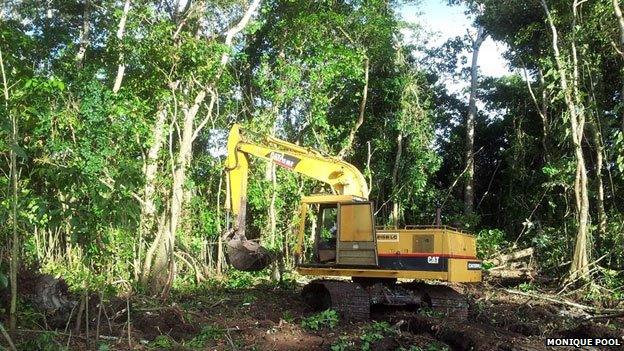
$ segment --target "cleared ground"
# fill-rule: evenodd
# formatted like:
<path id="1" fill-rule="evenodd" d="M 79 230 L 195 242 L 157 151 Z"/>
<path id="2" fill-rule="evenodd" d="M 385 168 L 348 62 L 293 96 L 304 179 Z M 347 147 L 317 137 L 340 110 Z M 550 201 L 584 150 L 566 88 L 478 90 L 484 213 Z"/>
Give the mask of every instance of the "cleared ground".
<path id="1" fill-rule="evenodd" d="M 462 288 L 470 303 L 468 320 L 459 320 L 427 310 L 414 310 L 377 308 L 372 311 L 372 321 L 354 323 L 340 321 L 333 328 L 322 322 L 318 331 L 302 327 L 302 321 L 315 319 L 315 312 L 309 311 L 300 297 L 300 285 L 279 286 L 267 283 L 245 288 L 223 288 L 213 287 L 175 294 L 166 302 L 138 297 L 105 301 L 100 310 L 97 295 L 91 296 L 89 306 L 89 334 L 85 331 L 84 320 L 79 335 L 74 332 L 75 322 L 54 331 L 45 331 L 46 326 L 20 331 L 15 339 L 20 349 L 56 350 L 66 347 L 70 349 L 123 350 L 394 350 L 546 350 L 545 341 L 546 337 L 618 338 L 624 346 L 624 317 L 588 315 L 576 308 L 535 298 L 508 293 L 503 289 L 482 285 Z M 34 323 L 46 323 L 42 316 L 32 316 Z"/>

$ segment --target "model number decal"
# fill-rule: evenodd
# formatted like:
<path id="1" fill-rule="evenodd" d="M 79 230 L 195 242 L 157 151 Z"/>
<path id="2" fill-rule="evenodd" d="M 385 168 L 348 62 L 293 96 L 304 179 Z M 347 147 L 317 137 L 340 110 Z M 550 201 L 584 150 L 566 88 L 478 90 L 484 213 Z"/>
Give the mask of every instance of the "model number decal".
<path id="1" fill-rule="evenodd" d="M 470 270 L 480 270 L 482 267 L 481 262 L 469 262 L 471 261 L 467 262 L 467 269 Z"/>
<path id="2" fill-rule="evenodd" d="M 428 256 L 427 258 L 427 262 L 430 264 L 438 264 L 439 262 L 439 258 L 441 257 L 435 256 Z"/>
<path id="3" fill-rule="evenodd" d="M 398 242 L 399 240 L 399 233 L 378 233 L 377 236 L 377 241 L 380 242 Z"/>

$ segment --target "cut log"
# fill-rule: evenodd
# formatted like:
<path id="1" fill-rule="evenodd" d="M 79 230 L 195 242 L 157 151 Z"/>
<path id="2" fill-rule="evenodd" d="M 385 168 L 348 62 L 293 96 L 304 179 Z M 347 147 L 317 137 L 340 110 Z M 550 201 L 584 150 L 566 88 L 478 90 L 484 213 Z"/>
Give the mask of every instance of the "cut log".
<path id="1" fill-rule="evenodd" d="M 488 281 L 493 281 L 497 284 L 503 286 L 515 286 L 519 284 L 533 281 L 535 276 L 535 272 L 529 268 L 522 268 L 520 269 L 501 269 L 485 271 L 484 274 L 484 279 Z"/>
<path id="2" fill-rule="evenodd" d="M 531 256 L 534 252 L 534 249 L 532 248 L 528 248 L 510 253 L 508 254 L 504 254 L 497 256 L 489 261 L 495 266 L 503 265 L 509 262 L 519 260 L 519 259 Z"/>
<path id="3" fill-rule="evenodd" d="M 488 277 L 495 278 L 518 279 L 533 279 L 533 271 L 525 268 L 526 269 L 503 269 L 492 271 L 487 272 L 486 274 Z"/>
<path id="4" fill-rule="evenodd" d="M 494 267 L 488 270 L 490 271 L 503 270 L 516 270 L 529 269 L 528 263 L 524 262 L 510 262 L 509 264 Z"/>

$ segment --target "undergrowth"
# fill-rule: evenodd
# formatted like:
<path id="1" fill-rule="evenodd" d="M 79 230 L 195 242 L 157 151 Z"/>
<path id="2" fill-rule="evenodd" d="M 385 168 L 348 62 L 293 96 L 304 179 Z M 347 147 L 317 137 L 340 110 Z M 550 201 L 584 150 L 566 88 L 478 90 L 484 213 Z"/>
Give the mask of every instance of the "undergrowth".
<path id="1" fill-rule="evenodd" d="M 301 323 L 302 327 L 306 329 L 314 331 L 318 331 L 324 328 L 332 329 L 339 323 L 339 318 L 337 312 L 330 309 L 326 310 L 311 316 L 303 319 Z"/>

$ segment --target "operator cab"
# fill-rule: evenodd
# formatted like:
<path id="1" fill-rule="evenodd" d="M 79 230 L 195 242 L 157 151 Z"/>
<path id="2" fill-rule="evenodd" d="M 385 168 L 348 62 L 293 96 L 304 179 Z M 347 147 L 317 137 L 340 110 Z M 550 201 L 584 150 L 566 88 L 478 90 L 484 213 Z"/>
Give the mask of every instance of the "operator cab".
<path id="1" fill-rule="evenodd" d="M 372 202 L 355 196 L 345 195 L 314 195 L 302 198 L 299 240 L 299 266 L 306 267 L 361 267 L 372 268 L 378 265 L 376 238 Z"/>

